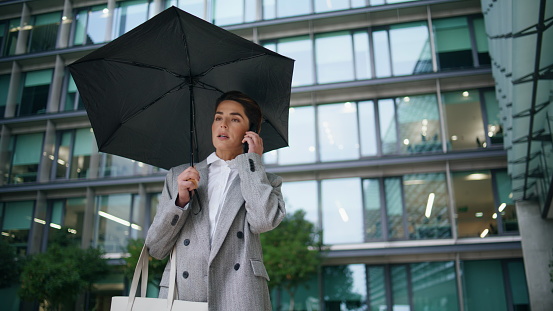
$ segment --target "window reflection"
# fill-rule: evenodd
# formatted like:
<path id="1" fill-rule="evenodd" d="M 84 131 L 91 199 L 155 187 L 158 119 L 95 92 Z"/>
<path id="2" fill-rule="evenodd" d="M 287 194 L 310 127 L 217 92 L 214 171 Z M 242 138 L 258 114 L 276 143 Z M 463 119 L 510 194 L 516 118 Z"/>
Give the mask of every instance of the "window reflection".
<path id="1" fill-rule="evenodd" d="M 428 72 L 432 71 L 431 53 L 427 23 L 419 22 L 415 23 L 411 23 L 399 25 L 394 25 L 390 26 L 390 39 L 393 74 L 395 76 L 416 74 Z"/>
<path id="2" fill-rule="evenodd" d="M 71 198 L 64 200 L 57 200 L 52 202 L 50 213 L 50 222 L 47 229 L 49 230 L 48 238 L 49 242 L 56 238 L 56 234 L 61 230 L 66 230 L 68 234 L 72 234 L 77 246 L 80 246 L 82 238 L 86 205 L 86 198 L 82 197 L 77 198 Z"/>
<path id="3" fill-rule="evenodd" d="M 362 202 L 360 179 L 356 178 L 348 178 L 346 179 L 336 179 L 322 180 L 321 184 L 323 236 L 323 244 L 357 243 L 364 242 L 363 227 Z"/>
<path id="4" fill-rule="evenodd" d="M 365 240 L 368 241 L 383 238 L 382 225 L 382 211 L 383 213 L 380 191 L 380 181 L 377 179 L 363 179 L 364 216 Z"/>
<path id="5" fill-rule="evenodd" d="M 318 126 L 320 155 L 321 161 L 327 161 L 346 160 L 359 158 L 359 145 L 357 123 L 357 108 L 355 103 L 347 102 L 346 103 L 323 105 L 318 106 Z"/>
<path id="6" fill-rule="evenodd" d="M 399 133 L 400 153 L 416 153 L 438 151 L 442 151 L 442 146 L 440 136 L 440 126 L 438 106 L 435 95 L 423 95 L 419 96 L 407 96 L 396 99 L 397 107 L 397 114 Z"/>
<path id="7" fill-rule="evenodd" d="M 499 233 L 515 233 L 519 231 L 518 227 L 518 223 L 515 205 L 512 199 L 512 186 L 511 179 L 506 170 L 492 171 L 494 185 L 497 195 L 495 202 L 497 218 L 501 220 L 502 227 L 500 228 Z"/>
<path id="8" fill-rule="evenodd" d="M 263 0 L 263 19 L 270 19 L 287 17 L 291 16 L 302 15 L 311 13 L 311 0 Z"/>
<path id="9" fill-rule="evenodd" d="M 384 99 L 378 101 L 379 116 L 380 126 L 380 134 L 382 153 L 385 154 L 389 154 L 396 153 L 398 149 L 397 138 L 397 129 L 395 113 L 395 102 L 391 99 Z"/>
<path id="10" fill-rule="evenodd" d="M 142 163 L 137 163 L 136 161 L 115 155 L 102 153 L 100 177 L 111 177 L 128 176 L 135 175 L 137 168 L 146 166 Z"/>
<path id="11" fill-rule="evenodd" d="M 446 120 L 446 124 L 448 132 L 448 149 L 453 150 L 474 149 L 487 147 L 481 108 L 479 92 L 475 90 L 467 90 L 465 91 L 447 92 L 442 94 Z"/>
<path id="12" fill-rule="evenodd" d="M 350 7 L 349 2 L 351 1 L 347 0 L 313 0 L 314 4 L 315 12 L 319 13 L 320 12 L 324 12 L 342 10 L 351 8 Z"/>
<path id="13" fill-rule="evenodd" d="M 200 18 L 205 19 L 204 8 L 204 3 L 208 0 L 169 0 L 171 1 L 167 1 L 166 8 L 168 8 L 172 6 L 175 6 L 195 16 Z"/>
<path id="14" fill-rule="evenodd" d="M 496 98 L 494 90 L 488 90 L 483 92 L 484 100 L 486 114 L 487 126 L 486 124 L 488 138 L 491 145 L 503 145 L 503 129 L 500 112 L 499 105 Z"/>
<path id="15" fill-rule="evenodd" d="M 491 65 L 491 59 L 489 53 L 488 40 L 484 23 L 484 19 L 482 17 L 478 17 L 473 19 L 473 24 L 475 36 L 476 46 L 479 64 L 480 66 L 485 65 Z"/>
<path id="16" fill-rule="evenodd" d="M 94 135 L 91 128 L 84 128 L 75 130 L 75 140 L 73 149 L 73 153 L 71 161 L 70 170 L 70 178 L 86 178 L 97 177 L 90 175 L 91 162 L 91 158 L 92 154 L 97 152 L 96 143 L 94 139 Z"/>
<path id="17" fill-rule="evenodd" d="M 404 215 L 403 206 L 403 199 L 401 185 L 401 178 L 386 178 L 384 181 L 386 206 L 386 215 L 388 223 L 388 239 L 404 239 L 405 237 Z"/>
<path id="18" fill-rule="evenodd" d="M 403 176 L 403 183 L 404 201 L 409 233 L 409 239 L 426 239 L 449 238 L 452 236 L 451 229 L 451 225 L 449 213 L 447 187 L 444 173 L 430 173 L 428 174 L 411 174 Z"/>
<path id="19" fill-rule="evenodd" d="M 61 110 L 64 111 L 80 110 L 84 109 L 84 106 L 81 97 L 80 97 L 74 80 L 68 71 L 67 78 L 67 91 L 65 95 L 65 100 Z"/>
<path id="20" fill-rule="evenodd" d="M 360 264 L 351 264 L 353 265 L 331 266 L 323 267 L 324 289 L 324 300 L 325 310 L 333 311 L 352 310 L 360 311 L 366 309 L 366 300 L 367 294 L 365 265 Z"/>
<path id="21" fill-rule="evenodd" d="M 18 36 L 19 36 L 21 19 L 19 18 L 9 20 L 6 25 L 7 29 L 6 28 L 7 32 L 3 47 L 1 51 L 0 55 L 4 56 L 15 55 L 16 48 Z"/>
<path id="22" fill-rule="evenodd" d="M 132 200 L 140 200 L 137 197 L 130 194 L 113 194 L 97 197 L 96 230 L 95 242 L 97 247 L 102 247 L 106 253 L 118 253 L 125 252 L 128 240 L 138 234 L 132 230 L 143 231 L 142 224 L 135 223 L 132 214 L 134 204 Z"/>

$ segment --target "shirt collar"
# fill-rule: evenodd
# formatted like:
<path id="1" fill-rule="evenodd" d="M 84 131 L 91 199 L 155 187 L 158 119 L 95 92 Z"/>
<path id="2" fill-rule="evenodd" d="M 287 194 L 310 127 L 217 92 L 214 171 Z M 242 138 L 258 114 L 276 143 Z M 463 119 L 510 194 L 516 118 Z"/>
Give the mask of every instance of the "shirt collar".
<path id="1" fill-rule="evenodd" d="M 221 159 L 217 156 L 215 152 L 212 152 L 207 158 L 207 164 L 210 165 L 214 163 L 217 165 L 225 165 L 231 167 L 229 168 L 233 168 L 235 167 L 234 162 L 235 164 L 235 159 L 234 159 L 227 161 Z"/>

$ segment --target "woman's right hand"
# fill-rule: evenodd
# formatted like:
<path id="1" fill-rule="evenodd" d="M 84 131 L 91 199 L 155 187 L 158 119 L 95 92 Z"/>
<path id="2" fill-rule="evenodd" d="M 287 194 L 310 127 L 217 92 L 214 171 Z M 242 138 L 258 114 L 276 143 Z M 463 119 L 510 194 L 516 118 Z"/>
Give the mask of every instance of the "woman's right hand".
<path id="1" fill-rule="evenodd" d="M 188 204 L 191 198 L 192 191 L 198 188 L 200 178 L 200 174 L 194 167 L 190 167 L 185 170 L 177 177 L 178 187 L 178 195 L 174 203 L 181 208 Z"/>

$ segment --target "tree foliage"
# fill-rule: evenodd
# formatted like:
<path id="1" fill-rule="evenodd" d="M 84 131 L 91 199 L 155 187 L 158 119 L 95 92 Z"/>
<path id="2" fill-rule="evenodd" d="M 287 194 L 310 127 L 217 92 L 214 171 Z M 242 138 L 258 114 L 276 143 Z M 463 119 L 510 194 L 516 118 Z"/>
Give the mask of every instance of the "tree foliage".
<path id="1" fill-rule="evenodd" d="M 90 289 L 91 285 L 109 272 L 107 261 L 101 258 L 102 251 L 94 248 L 82 249 L 74 244 L 68 234 L 66 240 L 61 237 L 55 237 L 45 252 L 29 256 L 21 275 L 21 287 L 18 293 L 23 300 L 38 301 L 45 310 L 60 310 L 64 308 L 71 308 L 79 294 Z"/>
<path id="2" fill-rule="evenodd" d="M 129 257 L 125 258 L 126 264 L 124 272 L 125 276 L 129 279 L 132 279 L 135 269 L 137 263 L 142 249 L 145 241 L 142 239 L 134 239 L 129 241 L 127 247 L 127 251 L 130 255 Z M 153 284 L 157 286 L 160 281 L 166 265 L 168 261 L 168 257 L 162 260 L 157 260 L 150 256 L 149 258 L 148 273 L 148 282 Z"/>
<path id="3" fill-rule="evenodd" d="M 312 278 L 317 272 L 321 262 L 321 232 L 316 228 L 314 224 L 305 219 L 305 211 L 299 210 L 294 213 L 286 216 L 277 228 L 271 231 L 261 234 L 261 240 L 263 248 L 265 265 L 271 280 L 269 283 L 269 288 L 282 288 L 290 295 L 290 310 L 294 309 L 294 295 L 296 290 L 301 284 L 306 282 Z"/>

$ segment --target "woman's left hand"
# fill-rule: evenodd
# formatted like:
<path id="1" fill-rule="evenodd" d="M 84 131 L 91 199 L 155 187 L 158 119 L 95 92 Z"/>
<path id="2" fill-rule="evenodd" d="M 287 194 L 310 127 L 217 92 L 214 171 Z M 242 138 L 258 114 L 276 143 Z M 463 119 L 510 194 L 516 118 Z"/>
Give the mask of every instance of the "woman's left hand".
<path id="1" fill-rule="evenodd" d="M 241 143 L 248 143 L 248 153 L 256 153 L 262 156 L 263 152 L 263 141 L 261 137 L 256 133 L 252 131 L 247 131 L 245 134 L 244 138 Z"/>

